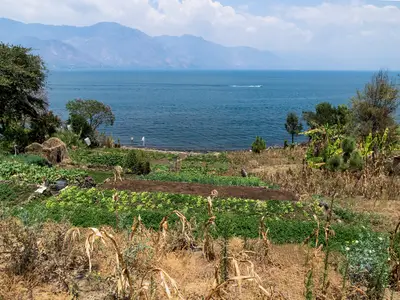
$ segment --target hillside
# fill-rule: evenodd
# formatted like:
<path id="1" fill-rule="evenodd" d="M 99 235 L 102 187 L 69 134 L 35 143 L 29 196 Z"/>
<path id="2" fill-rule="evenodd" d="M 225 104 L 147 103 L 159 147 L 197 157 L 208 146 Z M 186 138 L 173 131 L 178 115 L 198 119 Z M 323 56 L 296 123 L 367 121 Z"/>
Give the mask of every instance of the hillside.
<path id="1" fill-rule="evenodd" d="M 18 44 L 33 48 L 35 52 L 42 56 L 50 69 L 114 68 L 119 69 L 274 69 L 282 67 L 282 63 L 278 57 L 267 51 L 261 51 L 247 47 L 226 47 L 207 41 L 200 37 L 186 35 L 178 37 L 168 36 L 151 37 L 138 30 L 115 23 L 100 23 L 85 27 L 44 25 L 40 24 L 26 24 L 8 19 L 1 18 L 0 23 L 0 41 L 8 43 Z"/>

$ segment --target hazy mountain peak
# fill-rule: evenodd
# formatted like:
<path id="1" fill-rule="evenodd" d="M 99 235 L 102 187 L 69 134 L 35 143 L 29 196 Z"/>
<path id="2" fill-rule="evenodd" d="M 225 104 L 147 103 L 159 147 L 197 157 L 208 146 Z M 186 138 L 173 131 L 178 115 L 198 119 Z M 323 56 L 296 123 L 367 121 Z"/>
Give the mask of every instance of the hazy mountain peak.
<path id="1" fill-rule="evenodd" d="M 89 26 L 80 27 L 74 26 L 58 26 L 39 24 L 26 24 L 8 19 L 0 18 L 0 41 L 19 44 L 31 47 L 44 58 L 50 68 L 101 68 L 152 69 L 238 69 L 264 69 L 279 68 L 281 64 L 276 56 L 266 51 L 261 51 L 247 47 L 225 47 L 205 40 L 201 37 L 192 35 L 151 37 L 140 31 L 114 22 L 102 22 Z"/>

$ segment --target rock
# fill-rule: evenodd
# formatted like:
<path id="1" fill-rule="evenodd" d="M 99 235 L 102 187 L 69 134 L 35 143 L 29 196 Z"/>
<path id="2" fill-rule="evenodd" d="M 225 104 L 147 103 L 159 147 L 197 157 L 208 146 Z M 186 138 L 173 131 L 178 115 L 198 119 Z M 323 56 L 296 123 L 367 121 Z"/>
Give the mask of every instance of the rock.
<path id="1" fill-rule="evenodd" d="M 56 181 L 56 183 L 50 187 L 52 190 L 56 191 L 60 191 L 64 189 L 64 188 L 68 186 L 68 182 L 64 179 L 59 179 L 61 180 Z"/>

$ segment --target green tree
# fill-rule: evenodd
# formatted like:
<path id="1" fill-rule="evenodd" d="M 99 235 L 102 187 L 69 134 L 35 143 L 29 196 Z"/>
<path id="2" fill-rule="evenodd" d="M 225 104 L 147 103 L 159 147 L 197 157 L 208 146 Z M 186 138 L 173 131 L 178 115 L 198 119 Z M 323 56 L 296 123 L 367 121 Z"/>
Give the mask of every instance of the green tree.
<path id="1" fill-rule="evenodd" d="M 69 112 L 70 116 L 80 116 L 86 119 L 89 125 L 94 132 L 101 125 L 108 125 L 113 126 L 115 119 L 115 117 L 110 107 L 99 101 L 95 100 L 88 100 L 76 99 L 68 102 L 66 107 Z"/>
<path id="2" fill-rule="evenodd" d="M 353 115 L 354 127 L 357 134 L 363 138 L 367 137 L 370 133 L 374 136 L 383 134 L 386 128 L 388 128 L 391 135 L 396 133 L 397 125 L 395 118 L 395 114 L 399 104 L 400 97 L 399 90 L 394 83 L 390 79 L 388 73 L 384 71 L 379 71 L 378 73 L 374 74 L 370 82 L 366 84 L 363 91 L 357 91 L 357 95 L 351 99 L 351 110 Z"/>
<path id="3" fill-rule="evenodd" d="M 303 126 L 299 120 L 299 119 L 296 113 L 292 112 L 288 113 L 285 125 L 285 127 L 288 133 L 291 134 L 292 138 L 292 144 L 294 144 L 294 136 L 299 134 L 302 131 L 303 127 Z"/>
<path id="4" fill-rule="evenodd" d="M 322 102 L 317 104 L 315 108 L 315 112 L 311 111 L 303 111 L 303 118 L 306 122 L 308 127 L 312 129 L 322 126 L 327 125 L 331 126 L 336 125 L 345 126 L 349 123 L 350 117 L 350 111 L 346 105 L 340 105 L 337 107 L 335 107 L 331 104 L 327 102 Z"/>
<path id="5" fill-rule="evenodd" d="M 57 132 L 57 128 L 61 127 L 61 119 L 57 116 L 51 111 L 47 111 L 32 119 L 30 123 L 30 128 L 29 137 L 30 141 L 42 143 L 51 136 Z"/>
<path id="6" fill-rule="evenodd" d="M 17 123 L 23 126 L 28 119 L 33 118 L 37 118 L 41 113 L 47 109 L 48 105 L 44 91 L 46 80 L 46 69 L 43 61 L 40 56 L 31 54 L 31 49 L 19 46 L 16 46 L 0 43 L 0 134 L 3 134 L 12 123 Z"/>

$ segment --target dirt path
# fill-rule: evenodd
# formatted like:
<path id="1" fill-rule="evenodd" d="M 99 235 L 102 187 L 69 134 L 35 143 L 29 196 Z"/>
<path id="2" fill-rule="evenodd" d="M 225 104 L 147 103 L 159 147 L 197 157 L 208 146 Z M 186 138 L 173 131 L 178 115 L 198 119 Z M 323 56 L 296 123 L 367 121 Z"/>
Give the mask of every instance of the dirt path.
<path id="1" fill-rule="evenodd" d="M 289 200 L 293 201 L 297 200 L 295 195 L 293 193 L 279 190 L 273 190 L 261 187 L 229 186 L 217 186 L 205 184 L 174 182 L 157 181 L 137 180 L 125 180 L 121 182 L 116 183 L 112 182 L 104 184 L 100 187 L 107 189 L 129 190 L 130 191 L 141 192 L 145 191 L 150 192 L 165 192 L 179 194 L 188 194 L 206 196 L 210 195 L 210 192 L 215 189 L 218 191 L 220 197 L 233 197 L 246 199 L 265 200 Z"/>

